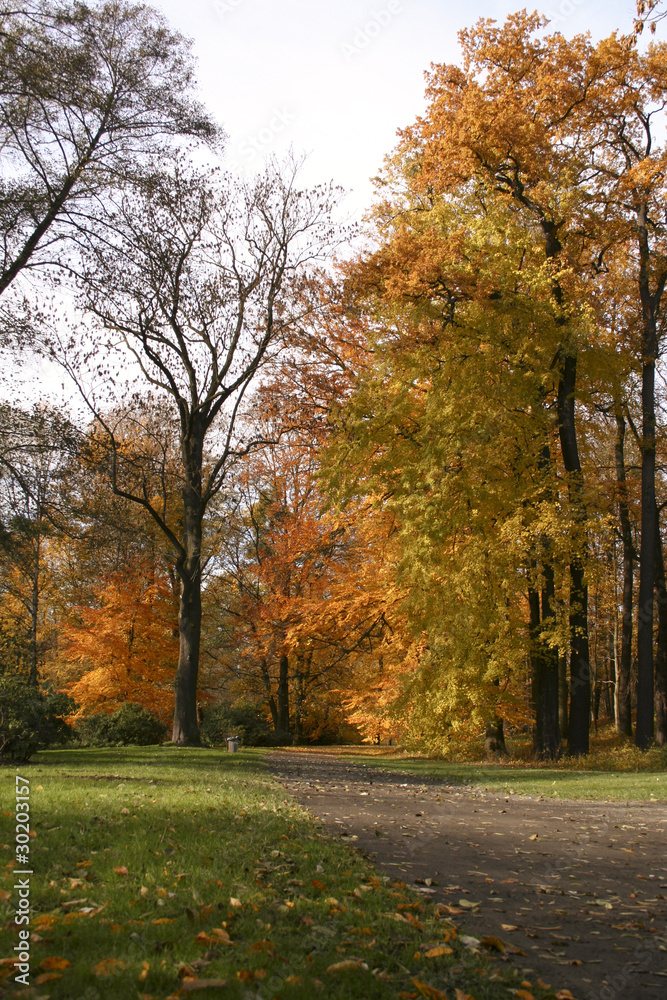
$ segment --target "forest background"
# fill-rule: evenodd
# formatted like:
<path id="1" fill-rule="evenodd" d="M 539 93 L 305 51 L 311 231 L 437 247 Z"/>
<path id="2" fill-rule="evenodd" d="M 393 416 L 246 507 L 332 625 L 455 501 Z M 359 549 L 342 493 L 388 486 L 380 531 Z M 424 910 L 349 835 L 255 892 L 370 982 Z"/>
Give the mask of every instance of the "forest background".
<path id="1" fill-rule="evenodd" d="M 271 159 L 250 179 L 218 166 L 225 134 L 195 96 L 192 46 L 151 8 L 127 3 L 73 4 L 40 0 L 0 8 L 2 119 L 2 331 L 6 378 L 36 355 L 77 389 L 78 412 L 50 403 L 2 405 L 0 459 L 0 614 L 3 753 L 13 754 L 22 717 L 49 699 L 86 740 L 135 705 L 134 723 L 154 735 L 169 724 L 178 745 L 220 739 L 242 725 L 249 740 L 390 742 L 437 753 L 458 753 L 470 746 L 503 755 L 507 730 L 539 759 L 588 753 L 590 732 L 604 722 L 641 749 L 667 741 L 667 596 L 663 552 L 665 493 L 661 346 L 667 281 L 664 124 L 667 48 L 658 39 L 662 8 L 643 2 L 625 29 L 601 41 L 558 34 L 540 14 L 515 13 L 501 25 L 485 20 L 461 33 L 459 64 L 430 67 L 424 113 L 403 131 L 377 178 L 375 201 L 360 231 L 334 223 L 339 191 L 332 185 L 301 189 L 299 161 Z"/>

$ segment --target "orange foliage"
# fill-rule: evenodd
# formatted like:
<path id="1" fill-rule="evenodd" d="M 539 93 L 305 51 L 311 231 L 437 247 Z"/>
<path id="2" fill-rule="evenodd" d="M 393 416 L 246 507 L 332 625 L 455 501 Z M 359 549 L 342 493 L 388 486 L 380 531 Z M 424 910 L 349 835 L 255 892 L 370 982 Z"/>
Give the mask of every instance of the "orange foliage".
<path id="1" fill-rule="evenodd" d="M 131 572 L 118 572 L 111 575 L 100 590 L 98 607 L 77 607 L 78 622 L 69 624 L 64 631 L 67 662 L 80 664 L 84 669 L 83 675 L 68 686 L 68 692 L 80 706 L 74 718 L 97 711 L 111 713 L 128 701 L 140 704 L 155 713 L 162 721 L 169 722 L 173 712 L 173 679 L 178 657 L 178 601 L 171 582 L 166 575 L 147 562 L 134 566 Z"/>

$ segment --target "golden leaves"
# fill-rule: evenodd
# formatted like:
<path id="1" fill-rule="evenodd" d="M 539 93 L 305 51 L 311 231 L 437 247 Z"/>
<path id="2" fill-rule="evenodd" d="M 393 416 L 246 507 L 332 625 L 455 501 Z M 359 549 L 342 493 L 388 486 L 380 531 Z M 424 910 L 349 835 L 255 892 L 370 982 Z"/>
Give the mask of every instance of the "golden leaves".
<path id="1" fill-rule="evenodd" d="M 112 976 L 117 972 L 121 971 L 126 967 L 126 963 L 119 959 L 111 957 L 102 960 L 95 965 L 92 970 L 95 976 L 99 978 L 104 978 Z"/>
<path id="2" fill-rule="evenodd" d="M 39 963 L 39 968 L 45 971 L 63 971 L 73 964 L 65 958 L 52 956 L 54 957 L 47 957 Z"/>

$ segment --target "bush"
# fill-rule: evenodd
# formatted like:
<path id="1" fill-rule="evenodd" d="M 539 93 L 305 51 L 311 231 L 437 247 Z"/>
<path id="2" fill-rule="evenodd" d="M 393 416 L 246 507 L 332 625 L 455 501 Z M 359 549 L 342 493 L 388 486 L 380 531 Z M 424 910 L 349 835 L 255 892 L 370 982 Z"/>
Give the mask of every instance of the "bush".
<path id="1" fill-rule="evenodd" d="M 242 745 L 251 746 L 268 746 L 270 741 L 270 727 L 259 711 L 254 706 L 231 706 L 224 703 L 212 706 L 207 706 L 202 710 L 203 717 L 200 729 L 200 735 L 203 745 L 210 747 L 225 747 L 227 736 L 238 736 Z"/>
<path id="2" fill-rule="evenodd" d="M 76 733 L 84 745 L 102 747 L 130 745 L 149 745 L 160 743 L 165 739 L 167 727 L 157 716 L 139 704 L 128 702 L 111 714 L 98 713 L 83 717 L 76 723 Z"/>
<path id="3" fill-rule="evenodd" d="M 54 693 L 51 689 L 39 689 L 23 678 L 4 675 L 0 677 L 0 757 L 17 762 L 26 761 L 38 750 L 70 739 L 72 732 L 65 719 L 76 707 L 72 699 L 63 694 Z"/>

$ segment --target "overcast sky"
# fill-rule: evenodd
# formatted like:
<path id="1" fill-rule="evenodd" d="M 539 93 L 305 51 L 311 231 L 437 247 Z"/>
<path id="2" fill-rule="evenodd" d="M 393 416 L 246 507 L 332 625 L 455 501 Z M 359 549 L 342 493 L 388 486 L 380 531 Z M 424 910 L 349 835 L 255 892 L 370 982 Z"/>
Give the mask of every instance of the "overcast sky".
<path id="1" fill-rule="evenodd" d="M 458 62 L 457 30 L 475 23 L 480 17 L 503 18 L 521 7 L 521 0 L 354 0 L 187 0 L 160 0 L 154 3 L 177 29 L 194 39 L 202 97 L 228 133 L 227 163 L 241 169 L 256 169 L 268 153 L 282 154 L 292 145 L 297 153 L 309 153 L 305 176 L 310 184 L 332 179 L 350 191 L 347 206 L 355 215 L 369 205 L 372 193 L 370 181 L 396 142 L 396 129 L 411 123 L 423 108 L 424 72 L 432 62 Z M 541 0 L 536 8 L 551 18 L 551 27 L 568 36 L 589 30 L 594 38 L 631 29 L 635 0 Z"/>

